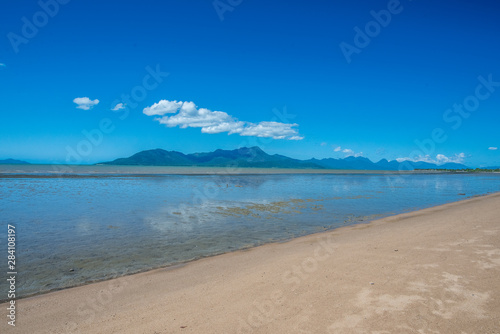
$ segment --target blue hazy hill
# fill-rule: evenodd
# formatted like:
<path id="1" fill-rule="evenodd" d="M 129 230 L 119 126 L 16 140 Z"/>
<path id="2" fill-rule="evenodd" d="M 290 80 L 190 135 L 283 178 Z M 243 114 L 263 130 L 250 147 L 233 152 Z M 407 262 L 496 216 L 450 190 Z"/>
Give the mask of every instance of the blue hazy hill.
<path id="1" fill-rule="evenodd" d="M 268 154 L 258 147 L 243 147 L 235 150 L 226 150 L 218 149 L 212 152 L 186 154 L 176 151 L 169 151 L 162 149 L 145 150 L 126 158 L 121 158 L 111 161 L 101 163 L 109 165 L 132 165 L 155 166 L 194 166 L 217 167 L 247 167 L 264 168 L 333 169 L 358 170 L 403 170 L 426 169 L 464 169 L 468 167 L 466 165 L 454 163 L 449 163 L 441 165 L 424 162 L 415 162 L 407 161 L 399 162 L 395 160 L 390 161 L 383 159 L 375 163 L 369 159 L 364 157 L 354 157 L 352 156 L 341 159 L 334 158 L 301 160 L 292 158 L 277 154 L 271 155 Z"/>

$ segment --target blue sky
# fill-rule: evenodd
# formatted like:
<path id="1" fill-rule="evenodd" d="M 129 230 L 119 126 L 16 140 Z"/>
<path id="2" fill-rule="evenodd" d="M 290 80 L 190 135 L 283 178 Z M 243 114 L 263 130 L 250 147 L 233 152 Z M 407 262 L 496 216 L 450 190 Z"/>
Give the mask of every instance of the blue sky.
<path id="1" fill-rule="evenodd" d="M 500 26 L 498 1 L 432 1 L 428 0 L 374 1 L 285 1 L 241 0 L 115 1 L 44 0 L 8 2 L 0 14 L 0 158 L 15 158 L 37 163 L 93 163 L 130 155 L 141 150 L 159 148 L 189 153 L 258 145 L 268 153 L 278 153 L 297 158 L 363 156 L 372 160 L 404 158 L 439 162 L 458 161 L 474 167 L 500 165 L 500 96 Z"/>

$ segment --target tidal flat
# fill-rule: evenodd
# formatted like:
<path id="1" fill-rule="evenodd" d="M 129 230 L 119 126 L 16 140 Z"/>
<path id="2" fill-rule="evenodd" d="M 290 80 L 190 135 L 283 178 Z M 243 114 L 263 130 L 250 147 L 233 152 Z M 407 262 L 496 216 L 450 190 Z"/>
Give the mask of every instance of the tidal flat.
<path id="1" fill-rule="evenodd" d="M 348 225 L 366 223 L 376 218 L 384 217 L 498 191 L 500 187 L 500 176 L 496 174 L 475 174 L 421 173 L 405 175 L 374 172 L 359 174 L 258 174 L 223 175 L 161 174 L 137 174 L 137 169 L 129 169 L 130 174 L 110 174 L 93 165 L 92 173 L 75 174 L 70 177 L 57 177 L 31 166 L 40 172 L 29 174 L 21 174 L 6 172 L 0 174 L 1 214 L 6 223 L 16 226 L 18 237 L 17 255 L 19 272 L 18 293 L 22 297 L 89 283 L 138 272 L 184 263 L 201 258 L 295 238 Z M 6 288 L 6 282 L 0 282 L 0 288 Z M 0 231 L 1 237 L 6 237 L 5 231 Z"/>

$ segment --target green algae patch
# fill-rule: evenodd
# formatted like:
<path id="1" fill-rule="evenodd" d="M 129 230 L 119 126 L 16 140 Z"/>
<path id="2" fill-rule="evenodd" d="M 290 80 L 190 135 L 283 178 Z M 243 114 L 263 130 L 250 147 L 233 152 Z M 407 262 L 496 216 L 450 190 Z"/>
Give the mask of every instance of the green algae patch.
<path id="1" fill-rule="evenodd" d="M 311 203 L 325 200 L 323 199 L 292 199 L 284 201 L 278 201 L 267 203 L 249 203 L 242 206 L 225 207 L 217 206 L 215 213 L 224 216 L 231 216 L 235 217 L 242 216 L 250 216 L 256 218 L 263 218 L 268 219 L 277 214 L 302 214 L 304 209 L 305 210 L 309 209 L 315 211 L 323 210 L 324 209 L 323 205 L 312 205 Z"/>

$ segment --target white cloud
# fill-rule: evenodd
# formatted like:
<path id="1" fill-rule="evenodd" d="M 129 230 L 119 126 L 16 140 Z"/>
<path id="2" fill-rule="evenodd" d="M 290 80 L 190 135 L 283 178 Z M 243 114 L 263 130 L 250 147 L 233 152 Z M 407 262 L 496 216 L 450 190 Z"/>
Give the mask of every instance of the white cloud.
<path id="1" fill-rule="evenodd" d="M 492 150 L 494 150 L 492 151 L 499 149 L 496 147 L 490 147 L 487 149 Z"/>
<path id="2" fill-rule="evenodd" d="M 326 142 L 323 142 L 319 145 L 324 146 L 328 145 L 327 144 Z"/>
<path id="3" fill-rule="evenodd" d="M 353 155 L 354 153 L 355 152 L 351 149 L 346 149 L 342 150 L 342 152 L 348 155 Z"/>
<path id="4" fill-rule="evenodd" d="M 346 157 L 350 156 L 359 157 L 363 155 L 363 152 L 360 152 L 356 153 L 351 149 L 345 149 L 341 152 L 345 153 Z"/>
<path id="5" fill-rule="evenodd" d="M 148 107 L 144 108 L 143 113 L 149 116 L 157 115 L 158 116 L 162 116 L 168 113 L 175 113 L 180 109 L 184 102 L 180 101 L 175 101 L 161 100 L 157 103 L 155 103 L 150 107 Z"/>
<path id="6" fill-rule="evenodd" d="M 116 106 L 111 109 L 112 111 L 116 111 L 120 110 L 125 109 L 126 105 L 127 104 L 121 103 L 119 103 L 115 105 Z"/>
<path id="7" fill-rule="evenodd" d="M 150 107 L 144 108 L 143 113 L 149 116 L 162 116 L 154 119 L 168 127 L 193 128 L 201 128 L 201 132 L 211 134 L 227 132 L 229 134 L 238 134 L 242 136 L 251 136 L 277 139 L 298 140 L 303 139 L 295 128 L 298 124 L 291 124 L 275 122 L 266 122 L 254 123 L 241 121 L 222 111 L 214 111 L 204 108 L 199 108 L 192 102 L 175 101 L 161 100 Z M 169 116 L 165 116 L 165 114 L 176 114 Z"/>
<path id="8" fill-rule="evenodd" d="M 6 64 L 2 63 L 0 63 L 0 67 L 6 67 Z"/>
<path id="9" fill-rule="evenodd" d="M 334 152 L 340 152 L 345 154 L 345 157 L 351 156 L 358 157 L 363 155 L 363 152 L 360 152 L 356 153 L 351 149 L 347 149 L 349 148 L 342 149 L 342 147 L 340 146 L 338 146 L 334 148 Z"/>
<path id="10" fill-rule="evenodd" d="M 465 156 L 465 154 L 464 153 L 455 154 L 455 155 L 451 157 L 448 157 L 442 154 L 438 154 L 436 157 L 437 162 L 438 164 L 451 163 L 463 163 Z"/>
<path id="11" fill-rule="evenodd" d="M 397 158 L 396 160 L 399 162 L 407 161 L 418 162 L 425 162 L 440 165 L 447 163 L 463 163 L 465 158 L 465 153 L 460 153 L 458 154 L 454 154 L 453 156 L 449 157 L 446 156 L 442 154 L 437 154 L 435 158 L 433 158 L 429 155 L 421 155 L 411 158 L 407 157 L 403 158 Z"/>
<path id="12" fill-rule="evenodd" d="M 298 140 L 299 136 L 297 136 L 297 130 L 292 128 L 298 126 L 296 123 L 292 124 L 281 123 L 277 122 L 261 122 L 257 124 L 249 123 L 241 130 L 240 135 L 243 136 L 250 136 L 270 138 L 279 139 L 287 139 L 296 138 L 293 140 Z"/>
<path id="13" fill-rule="evenodd" d="M 408 157 L 402 157 L 394 159 L 397 160 L 395 161 L 402 163 L 400 162 L 407 161 L 411 161 L 415 162 L 420 161 L 422 161 L 417 159 L 419 158 L 415 159 L 411 159 Z"/>
<path id="14" fill-rule="evenodd" d="M 169 127 L 179 126 L 181 128 L 194 127 L 198 127 L 202 128 L 202 132 L 211 133 L 216 133 L 230 131 L 238 126 L 237 122 L 229 115 L 227 113 L 219 111 L 213 111 L 203 108 L 197 109 L 196 105 L 192 102 L 180 102 L 180 109 L 178 113 L 172 116 L 166 116 L 159 118 L 161 124 L 165 124 Z M 172 113 L 178 112 L 174 109 L 174 105 L 169 103 L 170 101 L 162 100 L 166 102 L 160 107 L 156 107 L 156 109 L 161 108 L 158 112 L 163 113 L 165 112 Z M 144 111 L 145 114 L 155 112 L 154 110 L 146 108 Z M 217 127 L 223 125 L 223 127 L 217 129 Z"/>
<path id="15" fill-rule="evenodd" d="M 89 110 L 99 103 L 99 99 L 91 100 L 87 97 L 80 97 L 74 99 L 73 102 L 79 106 L 75 107 L 81 109 L 85 110 Z"/>
<path id="16" fill-rule="evenodd" d="M 223 122 L 225 121 L 221 122 L 221 123 L 203 127 L 201 129 L 202 133 L 214 134 L 216 133 L 227 132 L 230 134 L 236 133 L 240 133 L 245 123 L 241 122 Z"/>
<path id="17" fill-rule="evenodd" d="M 436 160 L 434 160 L 429 156 L 431 155 L 421 155 L 411 158 L 408 157 L 400 158 L 395 159 L 399 162 L 408 161 L 417 162 L 421 162 L 436 163 Z"/>

